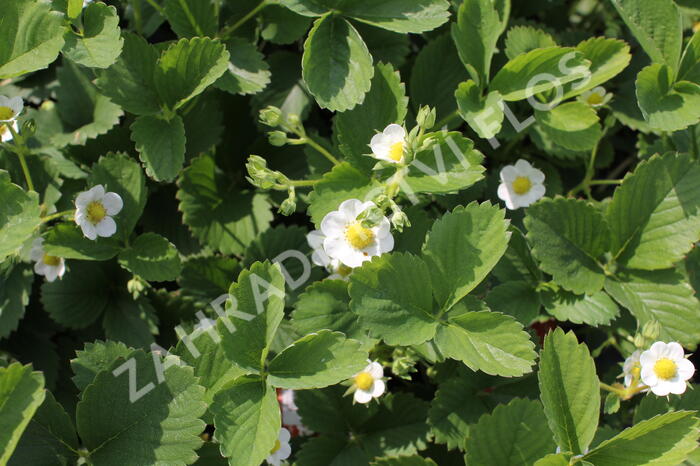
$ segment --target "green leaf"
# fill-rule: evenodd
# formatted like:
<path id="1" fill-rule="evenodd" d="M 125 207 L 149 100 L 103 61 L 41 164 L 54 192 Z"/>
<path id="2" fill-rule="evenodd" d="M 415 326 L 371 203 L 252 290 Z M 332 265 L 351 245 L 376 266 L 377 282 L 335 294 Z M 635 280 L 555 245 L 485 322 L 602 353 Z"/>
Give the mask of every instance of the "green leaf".
<path id="1" fill-rule="evenodd" d="M 191 38 L 197 36 L 208 36 L 212 37 L 218 32 L 218 19 L 214 4 L 206 1 L 192 0 L 166 0 L 164 4 L 164 12 L 171 27 L 178 37 Z"/>
<path id="2" fill-rule="evenodd" d="M 261 36 L 265 40 L 275 44 L 284 45 L 294 43 L 305 35 L 311 25 L 312 19 L 297 14 L 287 9 L 280 5 L 270 4 L 263 9 L 261 13 L 264 25 L 261 32 Z"/>
<path id="3" fill-rule="evenodd" d="M 674 2 L 666 0 L 612 0 L 613 4 L 642 47 L 654 63 L 665 64 L 673 69 L 677 69 L 681 53 L 683 32 L 681 14 Z"/>
<path id="4" fill-rule="evenodd" d="M 156 91 L 154 80 L 154 76 L 158 54 L 155 48 L 140 36 L 126 32 L 124 36 L 124 43 L 122 53 L 115 63 L 106 70 L 99 73 L 96 84 L 102 94 L 129 112 L 139 115 L 151 115 L 160 111 L 160 99 Z"/>
<path id="5" fill-rule="evenodd" d="M 592 294 L 602 289 L 605 279 L 605 275 L 598 260 L 609 248 L 609 228 L 603 215 L 594 207 L 584 201 L 560 198 L 549 200 L 543 200 L 527 208 L 525 222 L 528 232 L 527 237 L 532 245 L 532 254 L 540 261 L 542 270 L 552 275 L 555 282 L 565 288 L 577 294 Z"/>
<path id="6" fill-rule="evenodd" d="M 505 116 L 504 111 L 504 103 L 501 95 L 497 92 L 491 92 L 485 97 L 482 96 L 479 88 L 476 82 L 470 80 L 459 84 L 455 94 L 458 106 L 459 114 L 481 138 L 490 139 L 495 137 L 501 130 L 503 121 Z"/>
<path id="7" fill-rule="evenodd" d="M 512 60 L 519 55 L 524 54 L 536 49 L 556 46 L 557 44 L 553 37 L 548 33 L 543 30 L 530 26 L 513 26 L 508 32 L 505 41 L 505 53 L 509 60 Z"/>
<path id="8" fill-rule="evenodd" d="M 75 63 L 92 68 L 106 68 L 115 63 L 122 50 L 124 40 L 120 37 L 119 18 L 116 8 L 99 2 L 89 4 L 84 10 L 82 17 L 83 28 L 81 36 L 72 31 L 67 32 L 63 54 Z"/>
<path id="9" fill-rule="evenodd" d="M 257 93 L 261 91 L 270 83 L 271 77 L 268 64 L 264 61 L 264 57 L 257 49 L 254 44 L 238 38 L 234 38 L 226 42 L 226 47 L 230 55 L 229 62 L 226 70 L 222 76 L 216 81 L 215 86 L 232 94 L 240 94 L 244 95 Z"/>
<path id="10" fill-rule="evenodd" d="M 447 321 L 438 327 L 435 339 L 436 346 L 444 356 L 463 361 L 472 371 L 480 370 L 488 374 L 506 377 L 520 376 L 531 371 L 536 357 L 534 345 L 520 323 L 510 316 L 487 310 L 472 311 L 476 309 L 485 309 L 486 305 L 472 298 L 456 305 L 447 315 Z"/>
<path id="11" fill-rule="evenodd" d="M 84 3 L 83 0 L 65 0 L 67 4 L 66 7 L 66 12 L 67 16 L 71 19 L 75 19 L 80 15 L 83 10 Z"/>
<path id="12" fill-rule="evenodd" d="M 159 376 L 154 365 L 154 357 L 138 349 L 129 357 L 134 373 L 115 362 L 117 376 L 110 370 L 99 372 L 93 383 L 87 387 L 77 407 L 76 415 L 78 432 L 84 446 L 90 453 L 91 462 L 105 466 L 131 464 L 152 464 L 163 463 L 175 466 L 192 463 L 197 457 L 195 450 L 203 443 L 199 437 L 205 426 L 199 418 L 205 412 L 204 389 L 198 385 L 190 367 L 179 367 L 171 356 L 163 364 L 171 363 Z M 134 390 L 146 389 L 150 385 L 151 389 L 133 402 Z M 135 386 L 130 385 L 135 380 Z"/>
<path id="13" fill-rule="evenodd" d="M 497 285 L 490 290 L 485 300 L 491 310 L 515 317 L 523 326 L 529 326 L 535 318 L 539 315 L 539 311 L 542 304 L 539 296 L 532 285 L 523 281 L 511 281 Z"/>
<path id="14" fill-rule="evenodd" d="M 477 85 L 482 89 L 488 85 L 490 76 L 491 60 L 495 50 L 498 39 L 507 24 L 508 18 L 500 16 L 495 3 L 490 0 L 464 0 L 457 11 L 457 22 L 452 24 L 451 33 L 459 54 L 460 59 Z"/>
<path id="15" fill-rule="evenodd" d="M 700 341 L 700 321 L 696 318 L 700 312 L 700 303 L 694 295 L 694 291 L 681 274 L 672 269 L 649 272 L 637 271 L 619 275 L 619 280 L 610 279 L 606 281 L 605 289 L 613 298 L 632 313 L 638 319 L 640 328 L 652 319 L 662 324 L 659 339 L 678 341 L 682 344 L 693 345 Z"/>
<path id="16" fill-rule="evenodd" d="M 372 461 L 371 465 L 374 466 L 437 466 L 433 460 L 429 458 L 424 458 L 417 455 L 411 456 L 404 456 L 392 457 L 378 458 Z"/>
<path id="17" fill-rule="evenodd" d="M 331 171 L 324 174 L 321 180 L 316 183 L 313 190 L 309 196 L 309 205 L 308 212 L 317 228 L 326 214 L 337 209 L 343 201 L 354 198 L 363 200 L 380 186 L 378 182 L 347 163 L 342 163 L 333 167 Z"/>
<path id="18" fill-rule="evenodd" d="M 355 340 L 347 339 L 341 332 L 332 332 L 328 330 L 322 330 L 301 338 L 278 354 L 270 363 L 268 369 L 268 380 L 271 385 L 282 388 L 297 389 L 321 388 L 338 383 L 351 377 L 362 370 L 367 365 L 368 353 L 361 350 L 361 343 Z"/>
<path id="19" fill-rule="evenodd" d="M 700 32 L 696 32 L 688 44 L 683 54 L 677 80 L 690 81 L 700 85 Z"/>
<path id="20" fill-rule="evenodd" d="M 369 465 L 369 457 L 360 447 L 351 443 L 346 433 L 335 433 L 317 437 L 313 437 L 304 443 L 296 458 L 298 463 L 307 466 L 325 466 L 333 464 L 361 465 L 364 466 Z"/>
<path id="21" fill-rule="evenodd" d="M 6 171 L 0 170 L 0 207 L 0 262 L 4 261 L 6 257 L 17 253 L 24 243 L 30 239 L 41 222 L 40 216 L 39 197 L 34 191 L 26 192 L 17 185 L 11 182 L 9 175 Z"/>
<path id="22" fill-rule="evenodd" d="M 620 73 L 629 65 L 631 58 L 630 49 L 629 45 L 620 40 L 601 37 L 595 37 L 582 42 L 576 46 L 576 50 L 580 51 L 591 64 L 589 70 L 591 74 L 589 79 L 584 79 L 579 82 L 572 82 L 566 86 L 563 99 L 565 100 L 601 85 L 612 79 Z"/>
<path id="23" fill-rule="evenodd" d="M 568 102 L 557 106 L 550 110 L 535 110 L 535 117 L 543 133 L 554 143 L 566 149 L 573 151 L 588 151 L 594 148 L 603 134 L 599 118 L 595 110 L 584 102 Z"/>
<path id="24" fill-rule="evenodd" d="M 93 382 L 98 373 L 105 371 L 111 367 L 119 358 L 126 359 L 134 351 L 121 342 L 107 341 L 97 341 L 93 343 L 86 343 L 83 350 L 76 350 L 76 357 L 70 361 L 71 368 L 74 373 L 72 380 L 80 392 L 84 392 L 87 387 Z"/>
<path id="25" fill-rule="evenodd" d="M 582 53 L 572 48 L 558 47 L 550 47 L 548 48 L 536 49 L 516 57 L 508 62 L 494 77 L 489 87 L 489 91 L 499 91 L 505 101 L 514 101 L 523 100 L 529 97 L 552 89 L 557 85 L 561 85 L 578 80 L 587 75 L 589 64 Z"/>
<path id="26" fill-rule="evenodd" d="M 700 122 L 700 85 L 686 81 L 680 81 L 674 82 L 673 69 L 668 66 L 659 64 L 653 64 L 643 69 L 638 75 L 636 84 L 638 103 L 644 118 L 654 130 L 671 132 L 681 130 Z"/>
<path id="27" fill-rule="evenodd" d="M 656 416 L 648 420 L 643 421 L 625 430 L 616 436 L 604 442 L 584 456 L 584 460 L 599 466 L 628 466 L 681 464 L 693 450 L 697 448 L 698 429 L 700 425 L 700 420 L 694 416 L 695 411 L 679 411 Z"/>
<path id="28" fill-rule="evenodd" d="M 464 137 L 458 132 L 438 132 L 428 134 L 433 140 L 432 146 L 416 153 L 403 180 L 405 184 L 401 186 L 408 193 L 444 193 L 455 192 L 471 186 L 483 178 L 484 168 L 481 164 L 485 156 L 475 149 L 473 141 Z"/>
<path id="29" fill-rule="evenodd" d="M 245 270 L 239 275 L 237 283 L 232 284 L 229 293 L 236 300 L 227 304 L 228 322 L 221 318 L 217 322 L 223 345 L 227 358 L 249 372 L 256 372 L 260 370 L 279 325 L 284 316 L 284 293 L 285 281 L 278 265 L 269 262 L 261 263 L 252 264 L 249 270 Z M 231 325 L 236 328 L 233 332 Z"/>
<path id="30" fill-rule="evenodd" d="M 48 67 L 57 57 L 64 43 L 63 36 L 65 29 L 63 22 L 63 15 L 55 11 L 51 11 L 51 2 L 47 0 L 16 0 L 3 2 L 3 23 L 0 33 L 0 79 L 18 76 Z"/>
<path id="31" fill-rule="evenodd" d="M 548 423 L 561 450 L 580 454 L 585 451 L 593 439 L 598 423 L 600 404 L 600 385 L 596 373 L 595 364 L 585 344 L 579 344 L 573 331 L 565 334 L 562 329 L 558 328 L 545 337 L 544 347 L 540 355 L 539 385 L 541 393 L 541 397 Z"/>
<path id="32" fill-rule="evenodd" d="M 224 45 L 216 40 L 200 37 L 189 39 L 182 39 L 170 46 L 160 57 L 155 70 L 154 83 L 161 100 L 172 110 L 179 108 L 192 98 L 203 92 L 207 87 L 215 82 L 227 69 L 229 55 Z"/>
<path id="33" fill-rule="evenodd" d="M 544 292 L 540 294 L 544 306 L 548 313 L 560 321 L 568 321 L 579 324 L 584 323 L 592 326 L 609 325 L 613 320 L 619 316 L 619 309 L 615 302 L 604 292 L 597 292 L 591 295 L 578 295 L 562 290 L 555 292 Z"/>
<path id="34" fill-rule="evenodd" d="M 231 283 L 235 280 L 239 273 L 241 268 L 237 260 L 229 257 L 212 256 L 210 257 L 188 257 L 183 264 L 183 269 L 178 281 L 184 293 L 205 301 L 210 302 L 223 294 L 227 293 Z"/>
<path id="35" fill-rule="evenodd" d="M 334 119 L 334 133 L 338 138 L 340 150 L 354 166 L 365 172 L 369 172 L 376 161 L 371 157 L 363 155 L 371 153 L 369 146 L 370 141 L 375 134 L 384 130 L 391 123 L 403 124 L 407 114 L 408 102 L 405 91 L 405 87 L 398 72 L 389 64 L 378 63 L 375 68 L 370 90 L 366 95 L 364 101 L 353 109 L 336 115 Z"/>
<path id="36" fill-rule="evenodd" d="M 372 58 L 365 43 L 352 25 L 340 16 L 333 14 L 328 14 L 316 20 L 304 45 L 304 52 L 302 60 L 303 77 L 311 93 L 322 108 L 340 112 L 351 109 L 362 102 L 371 85 L 374 69 L 372 65 Z"/>
<path id="37" fill-rule="evenodd" d="M 617 257 L 617 261 L 631 268 L 650 270 L 667 268 L 681 260 L 700 236 L 700 186 L 696 181 L 700 175 L 700 166 L 688 155 L 679 155 L 670 153 L 663 156 L 655 156 L 639 164 L 633 173 L 626 176 L 621 186 L 616 189 L 607 216 L 612 235 L 612 252 Z"/>
<path id="38" fill-rule="evenodd" d="M 469 463 L 487 466 L 516 465 L 528 466 L 544 455 L 551 452 L 555 447 L 551 432 L 547 426 L 546 418 L 540 401 L 515 398 L 507 404 L 501 404 L 489 415 L 482 416 L 479 421 L 470 431 L 466 444 L 467 453 L 466 458 Z"/>
<path id="39" fill-rule="evenodd" d="M 19 363 L 14 363 L 6 367 L 0 367 L 0 452 L 0 464 L 4 464 L 8 461 L 28 424 L 36 411 L 41 405 L 45 398 L 44 383 L 44 376 L 39 372 L 34 372 L 31 365 L 23 366 Z"/>
<path id="40" fill-rule="evenodd" d="M 377 257 L 354 270 L 350 278 L 351 309 L 360 317 L 361 324 L 368 329 L 371 335 L 383 339 L 387 344 L 407 346 L 425 342 L 434 336 L 437 323 L 433 314 L 433 301 L 431 293 L 431 278 L 428 267 L 420 258 L 407 253 L 394 253 Z"/>
<path id="41" fill-rule="evenodd" d="M 74 464 L 77 460 L 77 456 L 71 449 L 78 450 L 79 446 L 76 432 L 71 419 L 62 406 L 55 399 L 51 392 L 46 391 L 46 397 L 27 426 L 8 465 L 13 466 L 31 465 L 36 466 L 48 466 L 56 464 Z"/>
<path id="42" fill-rule="evenodd" d="M 183 214 L 183 221 L 201 242 L 225 254 L 242 254 L 255 238 L 263 231 L 267 230 L 273 217 L 266 196 L 238 190 L 230 181 L 229 177 L 219 171 L 210 155 L 202 155 L 192 161 L 191 165 L 184 170 L 178 180 L 178 188 L 179 209 Z"/>
<path id="43" fill-rule="evenodd" d="M 34 278 L 33 272 L 30 268 L 21 266 L 15 266 L 4 270 L 0 267 L 0 339 L 8 337 L 17 327 L 24 314 L 25 308 L 28 305 Z"/>
<path id="44" fill-rule="evenodd" d="M 107 192 L 115 192 L 121 196 L 124 204 L 123 209 L 114 218 L 117 224 L 117 230 L 116 237 L 125 240 L 129 237 L 140 217 L 146 204 L 147 192 L 143 171 L 138 163 L 124 154 L 109 153 L 99 159 L 97 163 L 93 165 L 88 188 L 100 184 L 104 186 Z"/>
<path id="45" fill-rule="evenodd" d="M 221 451 L 224 456 L 230 457 L 229 464 L 239 466 L 258 466 L 268 456 L 275 445 L 281 426 L 281 420 L 279 404 L 277 400 L 276 390 L 258 378 L 250 377 L 241 377 L 217 394 L 211 407 L 214 417 L 216 429 L 215 438 L 220 444 Z"/>
<path id="46" fill-rule="evenodd" d="M 180 274 L 182 268 L 177 248 L 165 238 L 155 233 L 144 233 L 136 238 L 129 248 L 122 251 L 119 257 L 119 263 L 129 271 L 147 281 L 171 281 L 176 279 Z"/>
<path id="47" fill-rule="evenodd" d="M 185 147 L 186 143 L 185 128 L 182 120 L 178 115 L 174 115 L 170 120 L 153 116 L 139 116 L 131 126 L 131 136 L 147 174 L 156 181 L 173 181 L 181 171 L 185 160 Z"/>
<path id="48" fill-rule="evenodd" d="M 508 223 L 505 219 L 505 211 L 486 202 L 482 204 L 472 203 L 465 207 L 458 207 L 434 223 L 426 238 L 423 251 L 433 285 L 433 291 L 438 302 L 442 309 L 448 309 L 463 298 L 483 280 L 499 260 L 507 248 L 509 236 L 507 232 Z"/>
<path id="49" fill-rule="evenodd" d="M 110 259 L 116 256 L 122 249 L 119 241 L 114 238 L 100 238 L 95 241 L 90 240 L 86 238 L 78 226 L 72 223 L 61 223 L 48 230 L 44 238 L 43 247 L 46 253 L 50 255 L 67 259 L 92 260 L 101 261 Z"/>

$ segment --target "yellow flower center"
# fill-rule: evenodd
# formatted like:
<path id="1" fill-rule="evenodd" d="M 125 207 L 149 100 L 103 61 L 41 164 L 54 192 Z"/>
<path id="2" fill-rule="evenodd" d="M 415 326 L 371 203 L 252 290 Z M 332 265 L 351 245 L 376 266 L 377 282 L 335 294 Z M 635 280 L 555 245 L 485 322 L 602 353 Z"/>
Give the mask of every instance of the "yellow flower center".
<path id="1" fill-rule="evenodd" d="M 662 358 L 657 360 L 655 364 L 653 369 L 655 374 L 661 379 L 667 380 L 673 378 L 676 374 L 677 370 L 677 366 L 675 362 L 667 358 Z"/>
<path id="2" fill-rule="evenodd" d="M 43 263 L 49 266 L 57 267 L 60 263 L 60 258 L 55 256 L 51 256 L 47 254 L 44 254 L 43 259 Z"/>
<path id="3" fill-rule="evenodd" d="M 356 249 L 361 250 L 371 245 L 374 240 L 374 234 L 371 229 L 362 226 L 361 222 L 357 221 L 347 227 L 345 233 L 346 239 L 351 246 Z"/>
<path id="4" fill-rule="evenodd" d="M 374 379 L 370 373 L 366 372 L 362 372 L 354 377 L 355 385 L 361 390 L 366 391 L 370 389 L 374 383 Z"/>
<path id="5" fill-rule="evenodd" d="M 526 194 L 531 189 L 532 185 L 531 181 L 528 177 L 518 176 L 514 181 L 512 185 L 513 189 L 516 194 L 521 195 Z"/>
<path id="6" fill-rule="evenodd" d="M 15 116 L 14 112 L 11 108 L 4 106 L 0 106 L 0 120 L 10 120 Z"/>
<path id="7" fill-rule="evenodd" d="M 87 218 L 91 223 L 96 225 L 102 221 L 106 216 L 106 210 L 102 203 L 97 201 L 94 201 L 87 205 Z"/>
<path id="8" fill-rule="evenodd" d="M 404 150 L 404 142 L 400 141 L 401 142 L 397 142 L 392 145 L 389 151 L 389 158 L 397 162 L 401 160 L 403 156 Z"/>
<path id="9" fill-rule="evenodd" d="M 275 445 L 271 451 L 270 454 L 274 454 L 275 453 L 281 449 L 281 443 L 279 439 L 277 439 Z"/>
<path id="10" fill-rule="evenodd" d="M 593 105 L 598 105 L 602 104 L 604 100 L 604 96 L 596 92 L 592 92 L 588 97 L 587 100 L 588 104 Z"/>

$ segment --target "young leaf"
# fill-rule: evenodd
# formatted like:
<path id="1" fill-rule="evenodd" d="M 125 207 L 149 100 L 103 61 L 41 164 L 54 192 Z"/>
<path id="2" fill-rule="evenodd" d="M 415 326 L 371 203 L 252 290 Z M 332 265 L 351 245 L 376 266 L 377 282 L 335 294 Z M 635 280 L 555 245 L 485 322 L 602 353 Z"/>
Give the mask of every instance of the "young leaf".
<path id="1" fill-rule="evenodd" d="M 197 36 L 207 36 L 212 37 L 218 32 L 218 21 L 217 14 L 214 3 L 206 1 L 192 0 L 166 0 L 164 6 L 164 11 L 169 23 L 173 30 L 179 37 L 190 38 Z"/>
<path id="2" fill-rule="evenodd" d="M 169 120 L 155 116 L 144 115 L 137 118 L 131 126 L 131 137 L 135 145 L 148 176 L 157 181 L 173 181 L 181 171 L 185 160 L 185 150 L 186 140 L 185 129 L 182 119 L 176 114 Z"/>
<path id="3" fill-rule="evenodd" d="M 132 244 L 119 255 L 119 263 L 129 271 L 147 281 L 171 281 L 176 279 L 180 274 L 182 268 L 178 251 L 175 246 L 165 238 L 155 233 L 146 233 L 137 237 Z"/>
<path id="4" fill-rule="evenodd" d="M 594 436 L 598 423 L 600 404 L 600 384 L 596 373 L 595 364 L 585 344 L 579 344 L 573 332 L 565 333 L 559 328 L 546 336 L 540 358 L 539 384 L 541 397 L 548 423 L 558 445 L 562 451 L 569 451 L 580 454 L 588 448 Z"/>
<path id="5" fill-rule="evenodd" d="M 66 35 L 66 41 L 63 54 L 75 63 L 92 68 L 107 68 L 114 63 L 121 52 L 124 40 L 120 37 L 119 18 L 116 8 L 99 2 L 89 4 L 84 10 L 82 18 L 83 26 L 82 34 L 79 35 L 72 31 Z"/>
<path id="6" fill-rule="evenodd" d="M 321 107 L 333 111 L 342 112 L 353 108 L 362 101 L 369 90 L 374 72 L 371 56 L 365 43 L 352 25 L 340 16 L 335 14 L 327 14 L 315 21 L 304 45 L 304 54 L 302 59 L 303 77 L 311 93 Z"/>
<path id="7" fill-rule="evenodd" d="M 220 391 L 215 397 L 211 409 L 214 414 L 214 422 L 216 427 L 215 438 L 220 444 L 222 454 L 228 458 L 230 466 L 259 466 L 274 448 L 281 425 L 280 409 L 275 389 L 258 378 L 254 377 L 241 377 Z"/>
<path id="8" fill-rule="evenodd" d="M 41 405 L 45 398 L 44 383 L 44 377 L 42 373 L 33 371 L 31 365 L 24 366 L 17 362 L 5 367 L 0 367 L 0 453 L 0 464 L 6 464 L 13 452 L 25 429 L 36 411 Z"/>
<path id="9" fill-rule="evenodd" d="M 516 465 L 529 466 L 544 455 L 551 452 L 555 447 L 551 432 L 548 427 L 542 406 L 539 401 L 516 398 L 506 404 L 502 404 L 496 407 L 492 413 L 482 416 L 469 432 L 469 436 L 466 441 L 467 459 L 468 463 L 487 466 Z"/>
<path id="10" fill-rule="evenodd" d="M 361 350 L 361 343 L 355 340 L 348 339 L 341 333 L 324 330 L 306 336 L 298 340 L 278 354 L 269 364 L 268 373 L 268 382 L 275 387 L 294 389 L 300 389 L 321 388 L 338 383 L 351 377 L 362 370 L 367 365 L 368 353 Z"/>
<path id="11" fill-rule="evenodd" d="M 474 81 L 470 80 L 459 84 L 455 94 L 458 106 L 459 114 L 480 137 L 487 139 L 494 138 L 501 130 L 503 121 L 505 116 L 504 111 L 504 102 L 499 92 L 490 92 L 485 98 L 481 96 L 481 91 L 478 86 Z"/>
<path id="12" fill-rule="evenodd" d="M 700 186 L 696 181 L 700 175 L 700 166 L 687 155 L 669 153 L 663 156 L 656 156 L 639 164 L 636 170 L 625 178 L 622 184 L 614 193 L 613 200 L 609 206 L 607 218 L 610 225 L 612 236 L 612 251 L 619 262 L 631 268 L 651 270 L 668 268 L 683 258 L 700 236 Z"/>
<path id="13" fill-rule="evenodd" d="M 228 67 L 222 76 L 216 81 L 215 86 L 232 94 L 239 94 L 244 95 L 257 93 L 263 90 L 270 83 L 271 77 L 269 66 L 265 61 L 263 56 L 257 49 L 254 44 L 238 38 L 234 38 L 226 42 L 226 47 L 230 55 Z"/>
<path id="14" fill-rule="evenodd" d="M 17 327 L 24 314 L 25 308 L 28 304 L 34 278 L 34 273 L 29 267 L 15 266 L 4 270 L 0 266 L 0 340 L 9 336 Z"/>
<path id="15" fill-rule="evenodd" d="M 99 261 L 108 260 L 116 256 L 122 249 L 122 247 L 117 239 L 113 238 L 101 238 L 97 241 L 93 241 L 86 238 L 78 226 L 73 223 L 61 223 L 48 230 L 44 238 L 43 248 L 45 252 L 50 255 L 66 259 L 95 260 Z"/>
<path id="16" fill-rule="evenodd" d="M 592 294 L 602 289 L 605 276 L 598 260 L 609 248 L 609 229 L 603 215 L 591 205 L 583 201 L 559 198 L 539 202 L 528 208 L 525 223 L 528 230 L 527 238 L 532 245 L 532 253 L 540 261 L 542 270 L 552 275 L 556 283 L 577 294 Z"/>
<path id="17" fill-rule="evenodd" d="M 638 75 L 636 85 L 638 102 L 645 119 L 653 129 L 670 132 L 682 130 L 700 122 L 700 85 L 686 81 L 675 82 L 673 76 L 673 69 L 666 65 L 654 64 L 643 69 Z"/>
<path id="18" fill-rule="evenodd" d="M 555 144 L 571 151 L 589 151 L 597 144 L 603 134 L 599 118 L 595 110 L 583 102 L 568 102 L 557 106 L 550 110 L 535 110 L 535 116 L 542 132 Z"/>
<path id="19" fill-rule="evenodd" d="M 509 60 L 512 60 L 518 56 L 536 49 L 556 46 L 557 44 L 553 37 L 545 31 L 531 26 L 515 26 L 509 29 L 505 41 L 505 53 Z"/>
<path id="20" fill-rule="evenodd" d="M 47 0 L 14 0 L 3 3 L 3 23 L 0 32 L 0 79 L 10 78 L 45 68 L 55 60 L 64 44 L 63 36 L 65 31 L 63 23 L 63 15 L 56 11 L 51 11 L 51 2 Z"/>
<path id="21" fill-rule="evenodd" d="M 0 209 L 0 262 L 4 261 L 7 256 L 14 254 L 20 249 L 25 242 L 31 238 L 34 232 L 39 226 L 41 222 L 40 216 L 39 197 L 36 192 L 25 192 L 22 188 L 11 182 L 9 174 L 5 170 L 0 170 Z"/>

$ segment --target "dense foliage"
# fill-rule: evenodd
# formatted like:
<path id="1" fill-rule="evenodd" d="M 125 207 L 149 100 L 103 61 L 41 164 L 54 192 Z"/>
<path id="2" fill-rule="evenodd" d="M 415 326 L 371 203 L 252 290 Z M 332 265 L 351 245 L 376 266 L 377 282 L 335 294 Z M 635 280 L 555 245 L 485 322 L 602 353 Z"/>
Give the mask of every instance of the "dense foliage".
<path id="1" fill-rule="evenodd" d="M 689 0 L 0 0 L 0 466 L 89 464 L 97 466 L 294 464 L 301 466 L 700 465 L 700 391 L 693 383 L 700 335 L 700 225 L 700 3 Z"/>

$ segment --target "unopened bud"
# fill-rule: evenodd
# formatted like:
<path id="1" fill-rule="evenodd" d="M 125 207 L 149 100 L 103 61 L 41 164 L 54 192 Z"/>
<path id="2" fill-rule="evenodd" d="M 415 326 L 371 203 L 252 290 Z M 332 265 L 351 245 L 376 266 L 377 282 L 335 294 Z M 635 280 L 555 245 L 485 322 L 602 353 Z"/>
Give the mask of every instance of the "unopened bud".
<path id="1" fill-rule="evenodd" d="M 279 126 L 282 120 L 282 111 L 278 108 L 273 106 L 269 106 L 259 111 L 259 121 L 264 124 L 268 126 L 275 127 Z"/>
<path id="2" fill-rule="evenodd" d="M 416 120 L 419 127 L 425 130 L 429 130 L 434 127 L 436 120 L 436 109 L 434 108 L 431 109 L 429 106 L 422 106 L 419 111 Z"/>
<path id="3" fill-rule="evenodd" d="M 265 159 L 256 155 L 251 155 L 248 159 L 246 166 L 249 175 L 248 180 L 251 184 L 262 189 L 269 189 L 280 181 L 284 176 L 280 173 L 272 170 L 267 167 L 267 163 Z"/>
<path id="4" fill-rule="evenodd" d="M 278 210 L 281 215 L 287 216 L 291 215 L 296 212 L 296 202 L 295 198 L 289 197 L 282 202 Z"/>
<path id="5" fill-rule="evenodd" d="M 268 140 L 271 145 L 277 147 L 281 147 L 285 145 L 288 141 L 287 134 L 281 131 L 272 131 L 268 133 Z"/>
<path id="6" fill-rule="evenodd" d="M 651 320 L 645 324 L 642 328 L 642 333 L 643 337 L 650 341 L 654 341 L 658 339 L 661 329 L 660 323 L 655 320 Z"/>
<path id="7" fill-rule="evenodd" d="M 407 215 L 401 210 L 397 210 L 392 214 L 391 218 L 391 222 L 393 227 L 401 233 L 405 227 L 410 227 L 410 221 Z"/>

